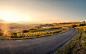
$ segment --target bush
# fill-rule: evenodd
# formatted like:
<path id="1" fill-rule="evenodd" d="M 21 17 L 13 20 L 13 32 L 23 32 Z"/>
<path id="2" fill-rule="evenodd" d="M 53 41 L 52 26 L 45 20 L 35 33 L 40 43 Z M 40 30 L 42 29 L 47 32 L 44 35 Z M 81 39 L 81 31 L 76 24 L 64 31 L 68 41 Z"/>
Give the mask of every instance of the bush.
<path id="1" fill-rule="evenodd" d="M 25 33 L 29 32 L 29 30 L 23 30 L 23 33 Z"/>
<path id="2" fill-rule="evenodd" d="M 81 24 L 78 26 L 85 26 L 85 24 Z"/>
<path id="3" fill-rule="evenodd" d="M 77 25 L 72 25 L 72 28 L 79 26 Z"/>
<path id="4" fill-rule="evenodd" d="M 13 32 L 10 34 L 12 35 L 11 38 L 17 38 L 17 36 L 18 38 L 17 33 Z"/>
<path id="5" fill-rule="evenodd" d="M 5 33 L 0 32 L 0 36 L 1 36 Z"/>
<path id="6" fill-rule="evenodd" d="M 4 31 L 0 29 L 0 36 L 4 35 Z"/>

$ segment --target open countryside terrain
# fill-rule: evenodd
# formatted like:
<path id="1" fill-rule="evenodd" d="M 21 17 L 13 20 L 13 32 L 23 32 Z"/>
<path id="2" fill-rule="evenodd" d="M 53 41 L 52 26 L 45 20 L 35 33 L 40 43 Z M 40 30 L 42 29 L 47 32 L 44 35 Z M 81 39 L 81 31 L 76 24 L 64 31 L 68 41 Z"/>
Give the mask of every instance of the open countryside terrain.
<path id="1" fill-rule="evenodd" d="M 66 44 L 59 50 L 54 54 L 86 54 L 86 22 L 83 22 L 83 23 L 75 25 L 73 25 L 73 28 L 77 30 L 78 31 L 76 36 L 75 36 Z"/>
<path id="2" fill-rule="evenodd" d="M 3 40 L 10 40 L 15 39 L 13 40 L 18 39 L 26 39 L 39 37 L 48 36 L 58 34 L 63 32 L 68 31 L 68 28 L 64 28 L 66 27 L 62 28 L 62 26 L 58 26 L 58 24 L 48 24 L 36 26 L 26 28 L 22 28 L 26 26 L 22 25 L 23 27 L 20 28 L 22 29 L 16 29 L 15 27 L 20 26 L 17 24 L 14 28 L 13 30 L 13 31 L 8 31 L 10 30 L 12 30 L 12 29 L 8 27 L 10 29 L 8 30 L 8 29 L 5 29 L 5 31 L 2 27 L 1 29 L 1 33 L 0 37 L 1 35 L 0 39 Z M 6 27 L 9 25 L 4 25 Z M 15 25 L 14 23 L 13 25 Z"/>
<path id="3" fill-rule="evenodd" d="M 42 37 L 33 39 L 19 40 L 5 40 L 7 41 L 0 40 L 0 44 L 1 42 L 0 47 L 0 53 L 3 54 L 13 54 L 11 53 L 18 54 L 48 54 L 52 53 L 52 54 L 56 52 L 58 50 L 66 43 L 73 37 L 74 37 L 74 36 L 77 32 L 77 31 L 73 29 L 68 29 L 70 30 L 64 33 L 50 36 L 46 37 Z"/>
<path id="4" fill-rule="evenodd" d="M 0 0 L 0 54 L 86 54 L 86 0 Z"/>
<path id="5" fill-rule="evenodd" d="M 38 54 L 52 54 L 56 53 L 56 54 L 60 53 L 61 54 L 65 53 L 67 54 L 71 52 L 74 52 L 72 51 L 66 51 L 69 49 L 67 49 L 68 47 L 66 45 L 70 46 L 69 45 L 68 43 L 71 43 L 70 47 L 71 46 L 78 46 L 76 45 L 71 45 L 75 43 L 80 44 L 76 40 L 78 40 L 78 41 L 82 39 L 77 39 L 78 36 L 76 37 L 75 35 L 79 33 L 77 29 L 83 29 L 83 31 L 86 31 L 85 26 L 85 22 L 78 22 L 80 23 L 76 22 L 77 23 L 73 22 L 75 23 L 64 23 L 56 24 L 52 24 L 46 27 L 47 26 L 41 25 L 40 25 L 36 27 L 32 27 L 29 29 L 23 29 L 14 31 L 13 30 L 11 34 L 13 35 L 13 37 L 9 36 L 8 37 L 4 36 L 0 36 L 1 40 L 0 41 L 1 44 L 0 45 L 1 46 L 0 49 L 1 54 L 8 54 L 6 53 L 10 54 L 14 54 L 12 53 L 17 54 L 35 54 L 33 53 Z M 19 34 L 17 33 L 28 34 L 25 36 L 24 37 L 23 34 L 21 38 L 20 36 L 21 35 L 17 36 Z M 82 42 L 83 42 L 83 46 L 85 46 L 85 42 L 84 40 L 79 42 L 81 43 Z M 75 41 L 76 42 L 73 42 L 71 41 L 72 37 Z M 25 39 L 23 40 L 18 40 L 20 39 Z M 27 37 L 26 37 L 27 35 L 29 36 Z M 70 27 L 69 29 L 67 28 Z M 70 50 L 72 49 L 71 47 Z M 12 34 L 13 32 L 14 34 Z M 9 39 L 6 39 L 7 38 Z M 63 49 L 65 50 L 62 50 Z"/>

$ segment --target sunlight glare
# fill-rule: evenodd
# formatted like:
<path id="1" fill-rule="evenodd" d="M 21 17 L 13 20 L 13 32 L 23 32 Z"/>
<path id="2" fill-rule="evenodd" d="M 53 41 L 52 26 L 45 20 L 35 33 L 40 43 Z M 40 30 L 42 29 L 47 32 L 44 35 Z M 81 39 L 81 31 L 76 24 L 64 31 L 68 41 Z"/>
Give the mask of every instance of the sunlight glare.
<path id="1" fill-rule="evenodd" d="M 0 13 L 0 18 L 1 18 L 6 21 L 21 21 L 25 19 L 26 17 L 27 19 L 27 17 L 16 14 L 9 12 L 4 12 Z"/>

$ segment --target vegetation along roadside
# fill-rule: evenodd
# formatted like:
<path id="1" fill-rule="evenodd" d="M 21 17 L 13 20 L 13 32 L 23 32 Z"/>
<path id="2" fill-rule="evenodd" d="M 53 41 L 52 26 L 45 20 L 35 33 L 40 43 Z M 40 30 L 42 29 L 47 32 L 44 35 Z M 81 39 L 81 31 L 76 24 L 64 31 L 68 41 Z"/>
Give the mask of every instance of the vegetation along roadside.
<path id="1" fill-rule="evenodd" d="M 61 28 L 61 27 L 50 27 L 49 28 L 47 27 L 47 28 L 40 28 L 40 29 L 30 29 L 30 30 L 14 31 L 14 32 L 11 32 L 8 34 L 8 36 L 0 36 L 0 40 L 18 40 L 18 39 L 32 39 L 32 38 L 44 37 L 44 36 L 51 36 L 51 35 L 56 35 L 56 34 L 62 33 L 68 31 L 69 29 L 68 28 Z M 51 29 L 56 29 L 56 30 L 46 31 Z M 40 32 L 40 31 L 43 31 L 43 32 Z M 58 30 L 57 30 L 58 29 Z M 45 30 L 45 31 L 44 30 Z M 38 31 L 38 32 L 37 32 Z"/>
<path id="2" fill-rule="evenodd" d="M 78 26 L 74 25 L 73 24 L 73 28 L 77 30 L 77 35 L 76 35 L 69 41 L 67 42 L 69 43 L 67 43 L 59 50 L 54 54 L 86 54 L 86 28 L 85 24 L 80 24 L 80 26 L 76 25 Z"/>

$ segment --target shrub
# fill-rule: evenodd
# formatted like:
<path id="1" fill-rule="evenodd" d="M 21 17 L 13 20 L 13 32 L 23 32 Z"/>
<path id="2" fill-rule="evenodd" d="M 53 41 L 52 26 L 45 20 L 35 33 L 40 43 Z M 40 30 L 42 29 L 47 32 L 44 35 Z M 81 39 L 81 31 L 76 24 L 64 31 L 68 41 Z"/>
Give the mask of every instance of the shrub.
<path id="1" fill-rule="evenodd" d="M 0 29 L 0 36 L 4 35 L 4 31 Z"/>
<path id="2" fill-rule="evenodd" d="M 79 26 L 77 25 L 72 25 L 72 28 Z"/>
<path id="3" fill-rule="evenodd" d="M 29 30 L 23 30 L 23 33 L 25 33 L 29 32 Z"/>
<path id="4" fill-rule="evenodd" d="M 85 26 L 85 24 L 81 24 L 78 26 Z"/>
<path id="5" fill-rule="evenodd" d="M 0 36 L 1 36 L 5 33 L 0 32 Z"/>

